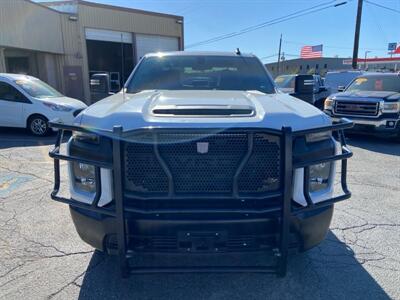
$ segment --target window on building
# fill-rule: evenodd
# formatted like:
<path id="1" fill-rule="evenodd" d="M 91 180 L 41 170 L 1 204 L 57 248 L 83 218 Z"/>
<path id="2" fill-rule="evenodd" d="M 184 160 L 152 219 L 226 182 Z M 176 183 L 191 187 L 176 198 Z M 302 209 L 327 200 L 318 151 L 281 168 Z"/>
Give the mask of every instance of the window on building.
<path id="1" fill-rule="evenodd" d="M 326 64 L 324 64 L 324 68 L 327 69 L 328 65 Z"/>
<path id="2" fill-rule="evenodd" d="M 289 66 L 286 66 L 286 70 L 290 69 L 289 68 Z"/>
<path id="3" fill-rule="evenodd" d="M 302 65 L 301 66 L 300 64 L 299 69 L 302 70 Z"/>
<path id="4" fill-rule="evenodd" d="M 306 68 L 308 71 L 310 69 L 309 65 L 307 65 Z"/>
<path id="5" fill-rule="evenodd" d="M 274 71 L 274 67 L 271 67 L 271 70 Z"/>
<path id="6" fill-rule="evenodd" d="M 319 68 L 319 64 L 316 64 L 315 68 L 318 69 Z"/>

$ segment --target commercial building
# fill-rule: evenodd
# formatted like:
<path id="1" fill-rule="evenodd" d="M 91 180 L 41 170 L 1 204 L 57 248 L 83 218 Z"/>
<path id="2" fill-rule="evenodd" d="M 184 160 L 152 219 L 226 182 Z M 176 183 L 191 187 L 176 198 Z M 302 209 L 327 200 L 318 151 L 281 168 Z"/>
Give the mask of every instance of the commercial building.
<path id="1" fill-rule="evenodd" d="M 370 71 L 387 72 L 399 72 L 400 70 L 400 56 L 396 55 L 398 56 L 388 57 L 378 58 L 378 57 L 362 59 L 359 58 L 357 61 L 357 65 L 359 69 L 364 70 Z M 348 65 L 351 65 L 351 59 L 348 59 L 343 62 Z"/>
<path id="2" fill-rule="evenodd" d="M 126 79 L 138 61 L 145 53 L 159 51 L 183 50 L 183 18 L 179 16 L 100 4 L 77 0 L 35 3 L 28 0 L 0 0 L 0 72 L 19 73 L 26 73 L 40 78 L 67 95 L 84 100 L 90 104 L 90 76 L 94 73 L 105 73 L 109 74 L 111 90 L 119 91 L 124 77 Z"/>
<path id="3" fill-rule="evenodd" d="M 350 65 L 344 63 L 349 59 L 345 58 L 336 58 L 320 57 L 322 58 L 303 59 L 299 58 L 299 59 L 284 60 L 280 62 L 279 74 L 319 74 L 324 76 L 327 71 L 332 71 L 352 69 Z M 265 65 L 273 77 L 276 77 L 278 74 L 278 66 L 277 61 L 273 63 L 269 63 Z"/>

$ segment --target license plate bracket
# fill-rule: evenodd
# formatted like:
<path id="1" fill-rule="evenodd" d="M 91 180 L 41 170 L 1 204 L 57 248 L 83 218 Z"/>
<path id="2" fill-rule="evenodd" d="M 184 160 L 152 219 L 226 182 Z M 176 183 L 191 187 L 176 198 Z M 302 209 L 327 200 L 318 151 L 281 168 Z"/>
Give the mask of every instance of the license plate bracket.
<path id="1" fill-rule="evenodd" d="M 208 232 L 200 231 L 179 231 L 178 234 L 178 247 L 181 251 L 188 252 L 217 252 L 223 250 L 226 246 L 227 236 L 227 232 L 223 231 L 206 231 Z"/>

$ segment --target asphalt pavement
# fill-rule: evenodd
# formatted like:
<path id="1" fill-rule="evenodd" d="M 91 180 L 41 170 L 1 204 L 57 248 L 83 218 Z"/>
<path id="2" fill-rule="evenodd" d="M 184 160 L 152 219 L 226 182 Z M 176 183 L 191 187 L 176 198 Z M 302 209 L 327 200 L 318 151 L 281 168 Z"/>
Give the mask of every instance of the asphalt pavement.
<path id="1" fill-rule="evenodd" d="M 348 142 L 355 155 L 349 162 L 349 186 L 353 193 L 352 199 L 336 205 L 331 229 L 325 241 L 309 252 L 290 257 L 287 276 L 282 280 L 271 275 L 255 274 L 184 274 L 162 275 L 135 275 L 126 280 L 120 278 L 116 259 L 99 253 L 81 241 L 74 229 L 67 206 L 53 201 L 49 197 L 53 182 L 53 163 L 47 154 L 55 137 L 37 138 L 30 136 L 23 130 L 0 129 L 0 299 L 304 299 L 400 299 L 400 143 L 369 137 L 351 136 Z M 236 260 L 240 263 L 241 257 L 237 255 Z"/>

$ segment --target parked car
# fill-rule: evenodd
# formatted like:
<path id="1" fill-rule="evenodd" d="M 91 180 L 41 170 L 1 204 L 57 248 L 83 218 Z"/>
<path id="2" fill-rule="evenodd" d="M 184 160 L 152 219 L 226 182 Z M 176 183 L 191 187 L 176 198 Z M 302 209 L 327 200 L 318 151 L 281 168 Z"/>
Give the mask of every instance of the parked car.
<path id="1" fill-rule="evenodd" d="M 49 133 L 48 121 L 56 119 L 60 122 L 67 124 L 72 124 L 73 120 L 81 111 L 87 107 L 82 101 L 64 96 L 53 88 L 42 81 L 34 77 L 25 75 L 0 73 L 0 126 L 26 128 L 34 135 L 43 136 Z"/>
<path id="2" fill-rule="evenodd" d="M 295 97 L 307 102 L 321 109 L 323 109 L 324 102 L 326 98 L 331 94 L 330 89 L 325 86 L 322 79 L 320 75 L 305 75 L 294 74 L 290 75 L 280 75 L 275 78 L 275 83 L 282 92 L 290 94 Z M 311 94 L 303 94 L 295 93 L 295 84 L 297 76 L 301 76 L 308 81 L 309 84 L 313 85 L 313 89 Z M 306 77 L 303 76 L 308 76 L 308 80 Z"/>
<path id="3" fill-rule="evenodd" d="M 343 195 L 333 194 L 336 161 L 345 160 L 352 155 L 345 145 L 343 133 L 337 141 L 330 133 L 350 127 L 352 122 L 345 121 L 332 125 L 330 118 L 320 110 L 304 102 L 277 91 L 273 82 L 260 60 L 252 55 L 238 53 L 178 52 L 147 54 L 132 73 L 125 86 L 125 93 L 121 92 L 91 105 L 76 118 L 74 126 L 51 123 L 56 129 L 75 132 L 67 144 L 67 156 L 59 152 L 60 138 L 50 156 L 55 159 L 55 186 L 51 195 L 54 200 L 69 204 L 72 218 L 77 231 L 82 239 L 97 249 L 112 254 L 118 254 L 122 274 L 154 272 L 274 272 L 281 276 L 285 275 L 289 247 L 303 251 L 314 247 L 324 239 L 331 221 L 334 203 L 351 197 L 346 182 L 346 164 L 341 165 Z M 246 252 L 265 251 L 274 256 L 276 261 L 272 266 L 208 266 L 174 267 L 148 266 L 134 267 L 129 264 L 129 259 L 144 253 L 162 254 L 171 252 L 184 254 L 205 253 L 222 256 L 232 252 Z M 68 159 L 70 197 L 61 197 L 58 193 L 60 186 L 60 167 L 59 160 Z M 305 86 L 297 82 L 297 88 Z"/>
<path id="4" fill-rule="evenodd" d="M 348 87 L 342 92 L 331 95 L 325 102 L 325 112 L 333 118 L 336 119 L 344 117 L 351 119 L 355 124 L 353 130 L 382 135 L 400 137 L 400 73 L 369 73 L 358 77 L 352 81 Z"/>
<path id="5" fill-rule="evenodd" d="M 345 87 L 349 84 L 357 77 L 363 74 L 365 72 L 363 71 L 356 71 L 350 70 L 352 71 L 345 70 L 347 71 L 335 71 L 327 72 L 325 76 L 325 85 L 330 88 L 331 94 L 336 93 L 344 90 Z"/>

